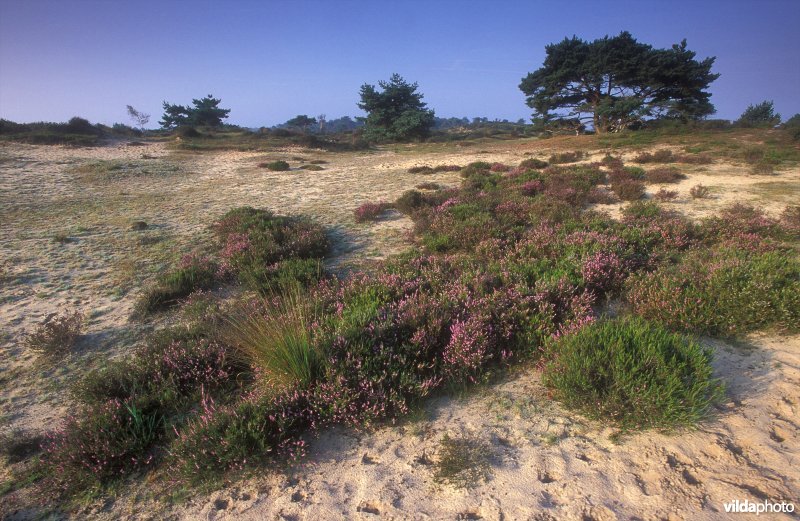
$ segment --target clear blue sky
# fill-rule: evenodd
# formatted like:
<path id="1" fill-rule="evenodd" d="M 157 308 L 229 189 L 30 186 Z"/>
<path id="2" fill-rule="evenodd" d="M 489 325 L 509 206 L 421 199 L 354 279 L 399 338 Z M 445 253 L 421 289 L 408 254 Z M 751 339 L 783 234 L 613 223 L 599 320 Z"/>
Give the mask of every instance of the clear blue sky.
<path id="1" fill-rule="evenodd" d="M 542 65 L 545 45 L 573 35 L 589 40 L 627 30 L 642 42 L 665 48 L 685 38 L 699 57 L 717 56 L 714 70 L 722 75 L 711 87 L 718 117 L 734 119 L 750 104 L 771 98 L 784 119 L 800 110 L 800 0 L 650 1 L 443 1 L 367 0 L 363 1 L 241 0 L 193 1 L 163 0 L 0 0 L 0 117 L 17 121 L 63 121 L 76 114 L 101 123 L 126 122 L 126 103 L 153 115 L 151 126 L 160 118 L 162 100 L 183 104 L 210 93 L 223 99 L 223 107 L 231 109 L 229 122 L 249 126 L 274 125 L 298 114 L 361 115 L 356 105 L 360 85 L 386 79 L 394 72 L 419 83 L 426 100 L 439 116 L 479 116 L 514 120 L 531 115 L 517 86 L 524 75 Z"/>

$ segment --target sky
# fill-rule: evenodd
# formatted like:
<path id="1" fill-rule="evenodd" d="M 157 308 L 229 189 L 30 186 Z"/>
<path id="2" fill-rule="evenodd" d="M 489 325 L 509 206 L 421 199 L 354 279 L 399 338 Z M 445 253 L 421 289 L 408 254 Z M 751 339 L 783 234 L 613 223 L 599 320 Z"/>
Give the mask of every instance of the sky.
<path id="1" fill-rule="evenodd" d="M 722 75 L 709 88 L 719 118 L 734 119 L 750 104 L 770 99 L 785 119 L 800 111 L 800 0 L 691 0 L 635 1 L 439 0 L 415 1 L 389 0 L 214 0 L 0 0 L 0 117 L 18 122 L 64 121 L 75 115 L 106 124 L 129 123 L 126 104 L 152 115 L 150 127 L 156 127 L 165 101 L 184 105 L 209 93 L 222 100 L 221 107 L 231 109 L 228 122 L 248 127 L 273 126 L 297 115 L 358 116 L 359 86 L 386 80 L 395 72 L 418 85 L 429 107 L 440 117 L 482 117 L 515 120 L 532 115 L 518 86 L 523 76 L 541 67 L 547 45 L 575 35 L 588 41 L 627 30 L 640 41 L 663 49 L 685 38 L 698 59 L 717 56 L 713 71 Z"/>

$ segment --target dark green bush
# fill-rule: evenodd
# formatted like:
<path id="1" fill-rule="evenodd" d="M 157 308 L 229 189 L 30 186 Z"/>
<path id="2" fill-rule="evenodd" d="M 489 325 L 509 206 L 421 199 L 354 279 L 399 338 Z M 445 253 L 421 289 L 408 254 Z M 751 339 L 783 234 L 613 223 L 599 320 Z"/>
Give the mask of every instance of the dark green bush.
<path id="1" fill-rule="evenodd" d="M 666 428 L 693 424 L 702 419 L 709 407 L 722 393 L 721 385 L 712 377 L 711 351 L 684 337 L 668 331 L 661 326 L 635 318 L 599 321 L 549 343 L 545 355 L 547 359 L 543 374 L 545 384 L 554 390 L 556 397 L 569 407 L 574 408 L 593 418 L 612 422 L 624 428 Z"/>
<path id="2" fill-rule="evenodd" d="M 277 161 L 260 163 L 257 165 L 261 168 L 266 168 L 272 171 L 287 171 L 290 169 L 290 165 L 286 161 L 280 160 L 275 160 Z"/>

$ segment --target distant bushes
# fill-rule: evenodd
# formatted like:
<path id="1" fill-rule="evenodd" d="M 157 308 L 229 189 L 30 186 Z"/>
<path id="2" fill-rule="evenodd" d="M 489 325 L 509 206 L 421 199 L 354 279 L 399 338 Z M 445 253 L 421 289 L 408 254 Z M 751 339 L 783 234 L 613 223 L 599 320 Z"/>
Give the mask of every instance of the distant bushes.
<path id="1" fill-rule="evenodd" d="M 77 146 L 98 146 L 106 134 L 102 127 L 92 125 L 88 120 L 78 117 L 74 117 L 65 123 L 58 123 L 42 122 L 22 124 L 16 123 L 6 120 L 0 120 L 0 138 L 7 140 L 36 144 L 61 144 Z"/>

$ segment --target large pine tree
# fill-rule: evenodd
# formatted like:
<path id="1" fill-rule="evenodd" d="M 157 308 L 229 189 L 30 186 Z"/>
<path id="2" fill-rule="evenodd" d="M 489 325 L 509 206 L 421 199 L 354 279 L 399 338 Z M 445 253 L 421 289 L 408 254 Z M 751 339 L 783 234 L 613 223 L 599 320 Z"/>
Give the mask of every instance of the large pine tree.
<path id="1" fill-rule="evenodd" d="M 596 132 L 616 131 L 642 121 L 655 118 L 698 119 L 714 113 L 707 88 L 719 75 L 711 72 L 714 57 L 699 61 L 695 60 L 695 53 L 687 49 L 685 40 L 669 49 L 657 49 L 639 42 L 628 32 L 622 32 L 618 36 L 601 38 L 590 42 L 574 37 L 546 46 L 546 56 L 543 66 L 522 79 L 520 88 L 527 97 L 527 104 L 534 109 L 535 122 L 572 122 L 577 126 L 591 122 Z"/>

